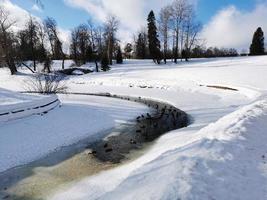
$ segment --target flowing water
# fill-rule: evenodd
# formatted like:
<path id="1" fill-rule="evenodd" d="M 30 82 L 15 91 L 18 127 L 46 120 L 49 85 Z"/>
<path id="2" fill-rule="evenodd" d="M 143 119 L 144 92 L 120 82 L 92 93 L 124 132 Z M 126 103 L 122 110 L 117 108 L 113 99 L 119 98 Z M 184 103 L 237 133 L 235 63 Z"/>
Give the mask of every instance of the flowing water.
<path id="1" fill-rule="evenodd" d="M 119 125 L 111 130 L 108 130 L 101 134 L 106 136 L 102 139 L 91 143 L 92 139 L 86 139 L 76 144 L 64 148 L 47 156 L 47 157 L 26 165 L 12 169 L 0 174 L 0 199 L 15 200 L 42 200 L 60 189 L 63 189 L 73 182 L 76 182 L 84 178 L 129 162 L 144 154 L 148 148 L 152 145 L 154 140 L 166 132 L 187 126 L 188 120 L 186 113 L 168 104 L 160 102 L 139 98 L 124 97 L 114 95 L 113 97 L 145 104 L 151 108 L 151 112 L 142 114 L 134 120 Z M 112 96 L 108 94 L 103 94 L 99 96 Z"/>

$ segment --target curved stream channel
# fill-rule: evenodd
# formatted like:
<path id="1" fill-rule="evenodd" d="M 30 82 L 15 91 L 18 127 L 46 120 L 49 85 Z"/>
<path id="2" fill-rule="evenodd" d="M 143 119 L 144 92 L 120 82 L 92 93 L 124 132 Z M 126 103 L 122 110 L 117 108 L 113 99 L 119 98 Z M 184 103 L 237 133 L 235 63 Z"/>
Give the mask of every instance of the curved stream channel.
<path id="1" fill-rule="evenodd" d="M 134 120 L 122 124 L 110 130 L 105 131 L 106 137 L 96 141 L 90 142 L 92 138 L 83 140 L 76 144 L 62 148 L 59 151 L 55 152 L 44 158 L 23 166 L 15 168 L 0 174 L 0 199 L 15 200 L 41 200 L 45 199 L 50 195 L 72 183 L 81 180 L 82 178 L 94 175 L 102 171 L 110 169 L 134 160 L 144 154 L 148 148 L 152 145 L 154 140 L 165 133 L 169 131 L 184 127 L 188 125 L 188 117 L 186 113 L 168 104 L 161 102 L 146 99 L 121 96 L 106 94 L 99 94 L 96 96 L 102 96 L 122 99 L 145 104 L 152 109 L 149 113 L 143 113 Z M 95 95 L 93 94 L 76 94 L 79 95 Z"/>

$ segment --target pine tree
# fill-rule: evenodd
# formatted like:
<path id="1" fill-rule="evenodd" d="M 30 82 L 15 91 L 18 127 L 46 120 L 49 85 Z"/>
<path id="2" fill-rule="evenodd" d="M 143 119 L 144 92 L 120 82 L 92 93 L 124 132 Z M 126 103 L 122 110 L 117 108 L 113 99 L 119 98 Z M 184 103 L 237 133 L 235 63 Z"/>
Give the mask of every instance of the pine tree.
<path id="1" fill-rule="evenodd" d="M 151 11 L 148 16 L 148 20 L 147 18 L 148 24 L 148 38 L 149 48 L 150 54 L 153 60 L 159 64 L 160 64 L 161 58 L 160 46 L 160 42 L 158 38 L 157 28 L 156 25 L 156 21 L 155 16 L 153 11 Z"/>
<path id="2" fill-rule="evenodd" d="M 147 55 L 146 54 L 147 47 L 146 40 L 146 34 L 144 33 L 139 33 L 138 38 L 136 42 L 136 58 L 139 59 L 146 59 Z"/>
<path id="3" fill-rule="evenodd" d="M 107 54 L 108 53 L 104 53 L 101 60 L 101 70 L 104 71 L 109 71 L 110 70 L 109 61 Z"/>
<path id="4" fill-rule="evenodd" d="M 263 55 L 265 54 L 264 43 L 264 34 L 261 28 L 262 27 L 259 27 L 254 34 L 251 46 L 250 47 L 250 55 Z"/>
<path id="5" fill-rule="evenodd" d="M 121 49 L 122 48 L 118 47 L 116 59 L 117 64 L 122 64 L 123 63 L 123 59 Z"/>

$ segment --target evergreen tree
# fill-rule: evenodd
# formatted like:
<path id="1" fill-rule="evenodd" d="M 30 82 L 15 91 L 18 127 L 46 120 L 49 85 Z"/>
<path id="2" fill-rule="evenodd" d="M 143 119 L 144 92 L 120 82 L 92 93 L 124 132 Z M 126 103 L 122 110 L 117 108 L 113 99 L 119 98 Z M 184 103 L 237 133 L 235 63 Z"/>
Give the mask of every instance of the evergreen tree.
<path id="1" fill-rule="evenodd" d="M 122 48 L 118 47 L 116 58 L 117 65 L 118 64 L 122 64 L 123 63 L 123 59 L 121 49 Z"/>
<path id="2" fill-rule="evenodd" d="M 132 58 L 131 57 L 131 54 L 133 50 L 132 44 L 131 43 L 127 43 L 125 47 L 124 48 L 125 57 L 128 59 Z"/>
<path id="3" fill-rule="evenodd" d="M 250 55 L 263 55 L 265 54 L 264 43 L 264 34 L 261 28 L 259 27 L 254 34 L 251 46 L 250 47 Z"/>
<path id="4" fill-rule="evenodd" d="M 156 25 L 156 21 L 155 16 L 153 11 L 151 11 L 148 16 L 148 20 L 147 18 L 148 24 L 148 35 L 149 49 L 152 59 L 159 64 L 160 64 L 161 58 L 160 46 L 160 42 L 158 38 L 157 28 Z"/>
<path id="5" fill-rule="evenodd" d="M 146 35 L 142 33 L 139 33 L 138 38 L 136 42 L 136 58 L 139 59 L 145 59 L 147 57 L 146 52 L 146 46 L 147 48 L 146 41 Z"/>
<path id="6" fill-rule="evenodd" d="M 107 54 L 107 52 L 103 54 L 101 61 L 101 70 L 104 71 L 109 71 L 110 70 L 109 61 Z"/>

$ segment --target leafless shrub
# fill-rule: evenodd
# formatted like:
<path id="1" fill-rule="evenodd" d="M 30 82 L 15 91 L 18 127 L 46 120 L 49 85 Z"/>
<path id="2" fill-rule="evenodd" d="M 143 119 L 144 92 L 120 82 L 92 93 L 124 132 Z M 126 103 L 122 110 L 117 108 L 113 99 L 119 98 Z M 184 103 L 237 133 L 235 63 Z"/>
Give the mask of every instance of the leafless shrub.
<path id="1" fill-rule="evenodd" d="M 66 92 L 67 88 L 64 82 L 63 78 L 65 78 L 61 75 L 57 74 L 48 74 L 40 73 L 35 75 L 26 82 L 26 87 L 28 92 L 40 93 L 43 94 L 51 94 L 62 93 Z"/>

